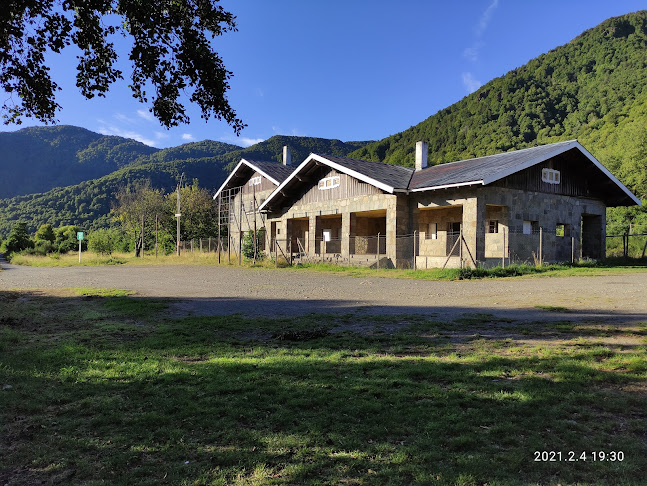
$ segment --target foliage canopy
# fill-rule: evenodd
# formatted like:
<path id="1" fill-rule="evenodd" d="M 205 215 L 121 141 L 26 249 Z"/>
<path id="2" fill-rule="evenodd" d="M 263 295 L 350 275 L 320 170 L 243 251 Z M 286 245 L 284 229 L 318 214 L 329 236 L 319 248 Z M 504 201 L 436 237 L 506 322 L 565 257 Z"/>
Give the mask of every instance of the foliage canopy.
<path id="1" fill-rule="evenodd" d="M 60 107 L 54 96 L 60 88 L 50 75 L 45 59 L 49 52 L 58 53 L 72 44 L 79 48 L 76 83 L 83 96 L 89 99 L 95 96 L 105 96 L 112 83 L 124 77 L 117 65 L 118 56 L 114 43 L 118 36 L 128 37 L 133 43 L 128 58 L 132 64 L 130 85 L 134 97 L 143 103 L 150 103 L 150 110 L 163 126 L 169 127 L 190 122 L 181 98 L 186 91 L 190 101 L 200 106 L 203 118 L 224 119 L 238 134 L 245 126 L 231 107 L 225 95 L 232 73 L 226 69 L 221 58 L 210 46 L 215 37 L 236 29 L 235 17 L 217 4 L 218 0 L 11 0 L 0 9 L 0 87 L 11 95 L 2 107 L 4 123 L 20 123 L 23 117 L 33 117 L 43 122 L 54 122 L 56 112 Z"/>

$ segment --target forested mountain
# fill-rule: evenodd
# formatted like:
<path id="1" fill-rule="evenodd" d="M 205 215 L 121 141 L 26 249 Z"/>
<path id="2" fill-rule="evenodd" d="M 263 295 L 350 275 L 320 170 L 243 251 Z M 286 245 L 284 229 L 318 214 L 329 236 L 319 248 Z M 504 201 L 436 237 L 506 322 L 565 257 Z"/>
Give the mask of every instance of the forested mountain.
<path id="1" fill-rule="evenodd" d="M 42 224 L 49 223 L 56 227 L 73 223 L 89 230 L 109 226 L 111 222 L 110 210 L 117 190 L 122 187 L 135 184 L 149 179 L 152 187 L 170 191 L 175 188 L 180 174 L 185 173 L 187 182 L 197 178 L 202 187 L 214 189 L 220 186 L 236 163 L 242 158 L 281 161 L 283 145 L 287 145 L 291 148 L 293 165 L 299 163 L 312 152 L 343 156 L 370 142 L 345 142 L 307 137 L 276 136 L 245 149 L 236 146 L 210 141 L 197 142 L 157 151 L 147 156 L 140 156 L 132 163 L 103 177 L 60 188 L 56 188 L 43 193 L 0 200 L 0 238 L 6 237 L 15 221 L 22 220 L 28 222 L 29 231 L 33 232 Z"/>
<path id="2" fill-rule="evenodd" d="M 64 125 L 52 127 L 31 127 L 12 132 L 0 132 L 0 198 L 10 197 L 46 191 L 57 186 L 66 186 L 105 175 L 136 160 L 138 157 L 150 155 L 158 150 L 130 139 L 114 136 L 106 136 L 78 127 Z"/>
<path id="3" fill-rule="evenodd" d="M 647 198 L 647 11 L 641 11 L 608 20 L 582 34 L 570 42 L 532 60 L 525 65 L 491 81 L 470 95 L 405 131 L 366 146 L 349 156 L 413 167 L 415 141 L 423 140 L 429 141 L 429 164 L 442 163 L 570 139 L 577 139 L 641 198 Z"/>

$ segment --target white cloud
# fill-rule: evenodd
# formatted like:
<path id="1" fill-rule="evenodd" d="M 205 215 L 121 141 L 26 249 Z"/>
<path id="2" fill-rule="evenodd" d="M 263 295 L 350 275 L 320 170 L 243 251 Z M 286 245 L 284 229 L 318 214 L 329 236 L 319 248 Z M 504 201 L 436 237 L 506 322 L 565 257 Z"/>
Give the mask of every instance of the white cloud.
<path id="1" fill-rule="evenodd" d="M 146 110 L 140 109 L 138 109 L 136 113 L 141 118 L 148 121 L 154 121 L 154 117 L 152 113 Z"/>
<path id="2" fill-rule="evenodd" d="M 157 139 L 160 140 L 168 138 L 169 134 L 164 132 L 157 131 L 153 133 Z"/>
<path id="3" fill-rule="evenodd" d="M 183 133 L 181 136 L 182 140 L 189 141 L 194 141 L 195 139 L 193 135 L 189 133 Z"/>
<path id="4" fill-rule="evenodd" d="M 477 80 L 473 77 L 472 73 L 468 72 L 462 73 L 462 81 L 469 94 L 475 91 L 482 86 L 481 81 Z"/>
<path id="5" fill-rule="evenodd" d="M 484 46 L 483 42 L 478 41 L 473 45 L 464 49 L 463 52 L 463 57 L 464 57 L 473 62 L 477 62 L 479 55 L 480 48 Z"/>
<path id="6" fill-rule="evenodd" d="M 476 31 L 477 38 L 481 36 L 487 28 L 490 22 L 492 15 L 494 11 L 498 6 L 500 0 L 493 0 L 492 2 L 481 16 Z"/>
<path id="7" fill-rule="evenodd" d="M 123 123 L 133 124 L 135 121 L 134 119 L 122 113 L 115 113 L 112 117 Z"/>
<path id="8" fill-rule="evenodd" d="M 101 121 L 102 125 L 97 131 L 104 135 L 112 135 L 127 138 L 133 139 L 146 145 L 150 146 L 155 147 L 156 142 L 153 140 L 146 137 L 139 133 L 132 131 L 123 129 L 114 125 L 103 124 Z"/>
<path id="9" fill-rule="evenodd" d="M 264 141 L 266 139 L 260 138 L 256 138 L 256 139 L 244 137 L 242 137 L 237 141 L 241 146 L 246 147 L 248 147 Z"/>

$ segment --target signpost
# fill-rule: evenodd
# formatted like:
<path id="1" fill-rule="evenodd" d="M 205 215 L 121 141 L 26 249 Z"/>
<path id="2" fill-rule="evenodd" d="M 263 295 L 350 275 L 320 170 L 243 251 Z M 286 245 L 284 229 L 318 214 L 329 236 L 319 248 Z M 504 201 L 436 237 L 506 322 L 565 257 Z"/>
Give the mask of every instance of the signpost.
<path id="1" fill-rule="evenodd" d="M 84 237 L 84 236 L 83 232 L 77 232 L 77 239 L 79 242 L 79 265 L 81 262 L 81 251 L 82 241 Z"/>

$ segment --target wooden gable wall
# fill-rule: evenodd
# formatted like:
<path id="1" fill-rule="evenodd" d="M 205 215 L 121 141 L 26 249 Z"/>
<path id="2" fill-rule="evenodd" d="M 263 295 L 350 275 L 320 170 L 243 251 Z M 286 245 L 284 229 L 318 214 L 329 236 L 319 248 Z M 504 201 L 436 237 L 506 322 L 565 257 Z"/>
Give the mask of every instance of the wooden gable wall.
<path id="1" fill-rule="evenodd" d="M 292 205 L 304 205 L 316 203 L 324 201 L 331 201 L 345 199 L 353 197 L 377 194 L 382 194 L 383 191 L 370 184 L 368 184 L 348 175 L 327 167 L 323 167 L 312 179 L 312 182 L 305 188 L 298 199 Z M 340 186 L 322 190 L 318 187 L 319 180 L 336 176 L 340 176 Z"/>
<path id="2" fill-rule="evenodd" d="M 602 176 L 606 178 L 590 161 L 583 156 L 567 152 L 544 162 L 519 172 L 513 174 L 491 184 L 501 187 L 526 191 L 580 197 L 602 198 L 600 186 Z M 560 183 L 556 185 L 542 181 L 542 172 L 544 168 L 554 169 L 560 171 Z"/>

